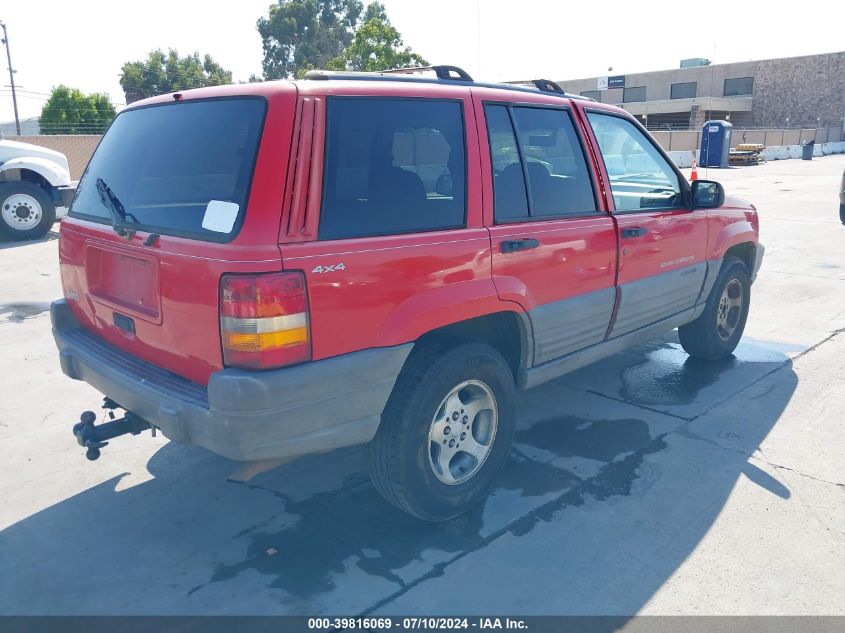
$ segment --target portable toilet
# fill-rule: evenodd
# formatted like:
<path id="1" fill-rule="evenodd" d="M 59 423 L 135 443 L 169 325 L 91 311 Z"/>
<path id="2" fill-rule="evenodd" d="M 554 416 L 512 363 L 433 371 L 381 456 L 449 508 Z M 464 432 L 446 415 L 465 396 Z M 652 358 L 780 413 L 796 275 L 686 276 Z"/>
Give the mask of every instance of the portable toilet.
<path id="1" fill-rule="evenodd" d="M 700 150 L 699 165 L 705 167 L 728 167 L 731 143 L 732 123 L 722 120 L 706 121 L 703 127 Z"/>

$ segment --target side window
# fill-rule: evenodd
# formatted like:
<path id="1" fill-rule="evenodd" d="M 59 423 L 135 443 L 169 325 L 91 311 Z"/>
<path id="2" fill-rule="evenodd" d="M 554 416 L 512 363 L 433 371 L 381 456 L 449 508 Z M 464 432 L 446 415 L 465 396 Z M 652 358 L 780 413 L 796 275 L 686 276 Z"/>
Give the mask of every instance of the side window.
<path id="1" fill-rule="evenodd" d="M 498 223 L 534 217 L 560 217 L 582 215 L 596 212 L 596 205 L 591 182 L 582 150 L 569 114 L 562 110 L 531 107 L 511 107 L 488 104 L 485 108 L 494 178 L 494 216 Z M 528 179 L 527 188 L 525 179 L 526 171 Z"/>
<path id="2" fill-rule="evenodd" d="M 588 118 L 596 137 L 608 174 L 616 212 L 629 212 L 665 208 L 676 208 L 684 203 L 677 174 L 655 147 L 635 125 L 626 119 L 620 117 L 590 112 Z"/>
<path id="3" fill-rule="evenodd" d="M 596 203 L 583 152 L 575 131 L 570 115 L 566 111 L 531 107 L 513 107 L 514 119 L 523 159 L 527 167 L 531 216 L 555 216 L 578 215 L 596 212 Z"/>
<path id="4" fill-rule="evenodd" d="M 416 99 L 336 98 L 328 98 L 325 160 L 323 173 L 324 187 L 319 232 L 320 239 L 333 239 L 440 230 L 465 226 L 466 188 L 466 164 L 462 107 L 459 102 Z"/>
<path id="5" fill-rule="evenodd" d="M 494 214 L 497 222 L 506 222 L 510 220 L 527 218 L 529 214 L 526 190 L 523 171 L 516 139 L 507 108 L 500 105 L 487 105 L 485 109 L 494 182 Z"/>

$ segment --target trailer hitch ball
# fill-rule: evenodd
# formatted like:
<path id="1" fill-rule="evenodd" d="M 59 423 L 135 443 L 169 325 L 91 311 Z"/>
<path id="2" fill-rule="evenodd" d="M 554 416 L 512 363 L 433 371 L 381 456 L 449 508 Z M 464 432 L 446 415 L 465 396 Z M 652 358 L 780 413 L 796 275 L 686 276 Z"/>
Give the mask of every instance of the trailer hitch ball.
<path id="1" fill-rule="evenodd" d="M 73 426 L 73 433 L 80 445 L 86 449 L 86 458 L 91 461 L 95 461 L 100 457 L 102 448 L 109 444 L 108 440 L 127 434 L 136 435 L 151 427 L 149 423 L 129 412 L 119 419 L 114 420 L 95 426 L 96 414 L 91 411 L 85 411 L 80 416 L 80 422 Z"/>
<path id="2" fill-rule="evenodd" d="M 96 414 L 92 411 L 84 411 L 80 416 L 80 422 L 74 425 L 73 432 L 80 446 L 85 446 L 86 437 L 90 432 L 96 420 Z"/>

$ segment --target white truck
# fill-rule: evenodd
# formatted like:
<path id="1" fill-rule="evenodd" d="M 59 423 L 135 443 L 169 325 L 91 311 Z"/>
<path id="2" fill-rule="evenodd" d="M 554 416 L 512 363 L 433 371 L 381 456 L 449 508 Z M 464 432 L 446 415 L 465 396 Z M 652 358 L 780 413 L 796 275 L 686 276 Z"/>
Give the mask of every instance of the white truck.
<path id="1" fill-rule="evenodd" d="M 0 139 L 0 236 L 14 240 L 40 238 L 47 234 L 55 221 L 66 213 L 75 190 L 76 183 L 71 181 L 67 157 L 60 152 L 30 144 Z"/>

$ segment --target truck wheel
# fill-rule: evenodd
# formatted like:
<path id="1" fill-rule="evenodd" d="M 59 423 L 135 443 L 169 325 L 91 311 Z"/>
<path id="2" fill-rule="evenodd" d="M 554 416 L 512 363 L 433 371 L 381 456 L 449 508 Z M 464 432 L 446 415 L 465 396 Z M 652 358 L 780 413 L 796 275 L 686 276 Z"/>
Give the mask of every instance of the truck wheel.
<path id="1" fill-rule="evenodd" d="M 742 261 L 735 257 L 729 256 L 724 262 L 708 298 L 703 312 L 698 318 L 691 322 L 679 327 L 679 339 L 684 350 L 693 357 L 709 360 L 721 360 L 731 355 L 737 346 L 745 327 L 750 305 L 750 279 L 747 268 Z"/>
<path id="2" fill-rule="evenodd" d="M 371 479 L 378 492 L 393 505 L 419 518 L 430 521 L 443 521 L 459 515 L 484 498 L 490 489 L 497 473 L 507 458 L 515 424 L 515 389 L 513 375 L 502 355 L 486 344 L 437 342 L 413 351 L 401 373 L 386 406 L 378 432 L 366 449 Z"/>
<path id="3" fill-rule="evenodd" d="M 23 181 L 12 181 L 0 185 L 0 233 L 14 240 L 36 239 L 46 235 L 55 221 L 56 217 L 55 205 L 45 191 L 36 185 Z"/>

